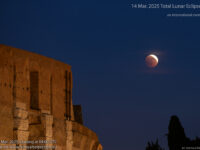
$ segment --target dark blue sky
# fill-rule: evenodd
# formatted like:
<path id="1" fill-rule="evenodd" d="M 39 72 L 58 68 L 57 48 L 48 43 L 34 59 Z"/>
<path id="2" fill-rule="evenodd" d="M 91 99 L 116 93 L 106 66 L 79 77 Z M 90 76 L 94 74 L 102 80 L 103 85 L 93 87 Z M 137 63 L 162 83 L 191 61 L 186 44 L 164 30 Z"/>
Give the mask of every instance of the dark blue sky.
<path id="1" fill-rule="evenodd" d="M 102 0 L 78 0 L 74 1 L 58 0 L 0 0 L 0 43 L 38 53 L 64 62 L 72 65 L 74 87 L 73 90 L 73 103 L 83 105 L 84 120 L 84 124 L 96 132 L 105 150 L 144 150 L 148 140 L 154 140 L 159 137 L 160 144 L 166 147 L 166 137 L 164 136 L 167 132 L 168 124 L 171 115 L 178 115 L 183 125 L 188 136 L 193 137 L 200 134 L 200 108 L 200 68 L 200 18 L 165 18 L 166 11 L 162 10 L 136 10 L 131 8 L 130 5 L 133 1 L 112 0 L 108 1 Z M 147 68 L 144 61 L 146 55 L 151 52 L 157 52 L 160 61 L 159 66 L 152 70 Z M 180 1 L 173 0 L 172 3 L 179 2 L 184 3 L 184 0 Z M 158 0 L 152 2 L 166 2 Z M 140 0 L 141 3 L 146 1 Z"/>

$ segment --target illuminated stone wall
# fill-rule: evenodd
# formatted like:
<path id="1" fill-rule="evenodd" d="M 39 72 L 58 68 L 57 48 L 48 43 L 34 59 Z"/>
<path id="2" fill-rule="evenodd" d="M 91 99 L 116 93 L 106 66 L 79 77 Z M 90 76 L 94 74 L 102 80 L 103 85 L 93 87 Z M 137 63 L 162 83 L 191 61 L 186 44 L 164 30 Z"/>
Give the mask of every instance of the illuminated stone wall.
<path id="1" fill-rule="evenodd" d="M 52 143 L 40 144 L 43 145 L 54 145 L 59 150 L 101 150 L 102 148 L 99 143 L 97 136 L 91 136 L 92 134 L 96 135 L 96 134 L 82 125 L 74 121 L 74 116 L 72 100 L 72 77 L 71 66 L 68 65 L 50 58 L 26 51 L 10 47 L 4 45 L 0 45 L 0 116 L 1 120 L 0 127 L 0 140 L 10 141 L 11 140 L 22 140 L 26 141 L 39 140 L 55 140 L 57 143 Z M 32 144 L 29 143 L 24 145 L 30 146 Z M 85 129 L 83 135 L 82 132 L 83 128 Z M 5 143 L 0 143 L 0 145 L 5 145 Z"/>

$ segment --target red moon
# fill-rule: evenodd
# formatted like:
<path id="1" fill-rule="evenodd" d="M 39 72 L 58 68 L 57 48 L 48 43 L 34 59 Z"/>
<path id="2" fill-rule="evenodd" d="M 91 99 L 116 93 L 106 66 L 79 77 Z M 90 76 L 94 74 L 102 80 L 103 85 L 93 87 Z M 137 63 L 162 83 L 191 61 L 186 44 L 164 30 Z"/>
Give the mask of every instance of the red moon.
<path id="1" fill-rule="evenodd" d="M 155 55 L 151 54 L 147 56 L 145 60 L 148 67 L 154 68 L 155 67 L 158 65 L 158 57 Z"/>

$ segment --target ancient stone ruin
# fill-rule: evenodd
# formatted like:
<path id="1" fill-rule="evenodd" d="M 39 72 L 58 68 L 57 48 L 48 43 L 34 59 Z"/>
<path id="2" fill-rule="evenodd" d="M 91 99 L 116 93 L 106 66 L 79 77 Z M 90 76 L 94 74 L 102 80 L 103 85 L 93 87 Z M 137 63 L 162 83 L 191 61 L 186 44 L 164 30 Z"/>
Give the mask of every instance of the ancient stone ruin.
<path id="1" fill-rule="evenodd" d="M 6 150 L 29 149 L 31 148 L 40 150 L 44 148 L 60 150 L 102 150 L 102 146 L 99 142 L 97 135 L 92 131 L 83 125 L 82 115 L 80 106 L 73 106 L 72 99 L 72 77 L 71 66 L 47 57 L 43 56 L 37 54 L 3 45 L 0 45 L 0 149 Z"/>

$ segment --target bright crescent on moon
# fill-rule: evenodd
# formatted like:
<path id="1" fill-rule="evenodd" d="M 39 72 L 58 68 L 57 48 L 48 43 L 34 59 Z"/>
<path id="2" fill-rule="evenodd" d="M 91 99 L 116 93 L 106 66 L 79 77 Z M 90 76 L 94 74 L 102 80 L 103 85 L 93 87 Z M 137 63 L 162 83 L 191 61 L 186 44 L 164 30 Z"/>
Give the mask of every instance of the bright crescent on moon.
<path id="1" fill-rule="evenodd" d="M 153 54 L 149 54 L 151 55 L 146 56 L 145 60 L 148 67 L 154 68 L 155 67 L 158 65 L 158 61 L 159 61 L 157 56 Z"/>
<path id="2" fill-rule="evenodd" d="M 155 55 L 151 54 L 150 56 L 154 58 L 157 62 L 158 64 L 158 57 Z"/>

